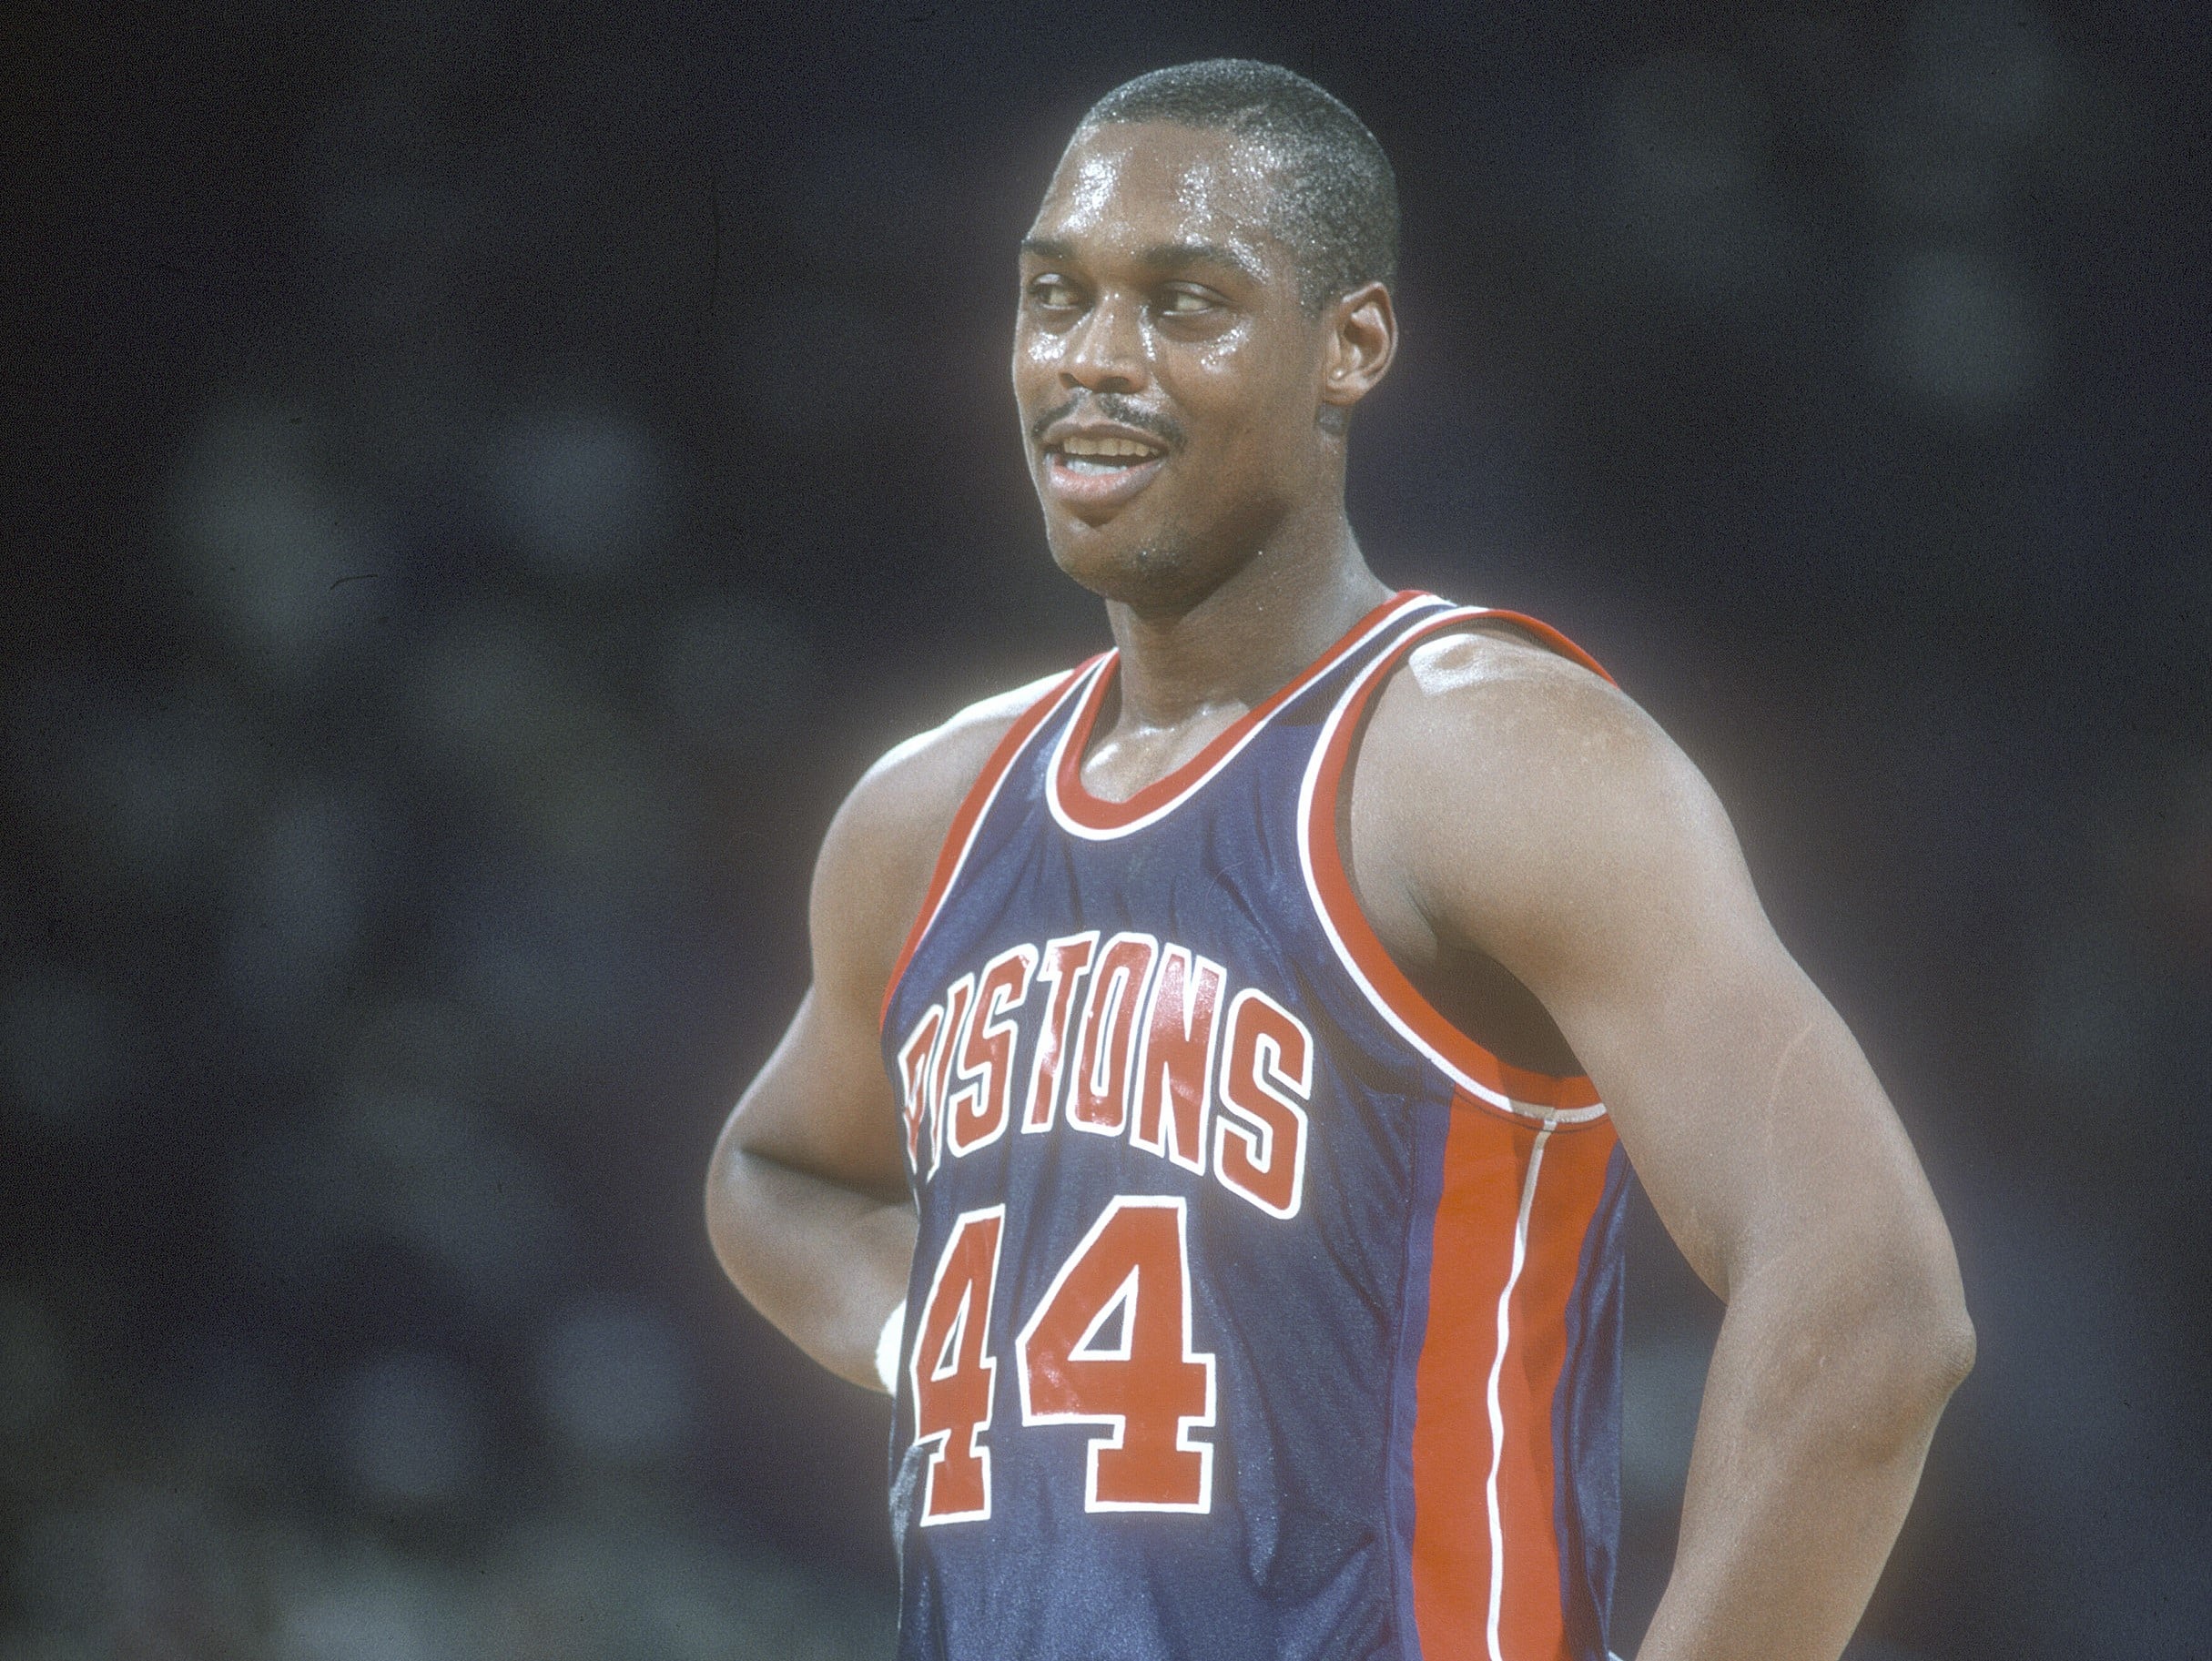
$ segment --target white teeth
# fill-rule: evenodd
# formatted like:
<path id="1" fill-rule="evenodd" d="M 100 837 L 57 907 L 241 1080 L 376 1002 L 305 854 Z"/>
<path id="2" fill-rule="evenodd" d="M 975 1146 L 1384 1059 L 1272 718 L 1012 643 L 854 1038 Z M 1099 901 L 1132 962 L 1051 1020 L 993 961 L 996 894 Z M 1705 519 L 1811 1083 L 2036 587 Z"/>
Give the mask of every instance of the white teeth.
<path id="1" fill-rule="evenodd" d="M 1160 453 L 1156 448 L 1134 440 L 1117 437 L 1096 438 L 1070 437 L 1061 444 L 1062 452 L 1070 456 L 1149 458 Z"/>

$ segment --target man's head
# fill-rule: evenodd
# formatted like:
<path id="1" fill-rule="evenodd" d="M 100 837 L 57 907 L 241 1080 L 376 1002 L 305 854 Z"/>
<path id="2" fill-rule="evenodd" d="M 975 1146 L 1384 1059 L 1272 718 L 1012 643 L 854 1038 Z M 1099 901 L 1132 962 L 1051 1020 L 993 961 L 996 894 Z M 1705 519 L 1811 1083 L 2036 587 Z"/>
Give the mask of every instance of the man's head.
<path id="1" fill-rule="evenodd" d="M 1395 286 L 1400 217 L 1394 170 L 1379 143 L 1347 106 L 1318 86 L 1283 67 L 1248 59 L 1213 59 L 1154 71 L 1121 85 L 1097 102 L 1081 122 L 1077 134 L 1111 123 L 1166 123 L 1233 134 L 1265 149 L 1279 164 L 1269 228 L 1296 257 L 1302 302 L 1316 317 L 1331 300 L 1371 280 Z"/>
<path id="2" fill-rule="evenodd" d="M 1335 98 L 1284 69 L 1242 60 L 1218 60 L 1151 73 L 1110 93 L 1083 118 L 1060 161 L 1024 248 L 1013 380 L 1054 555 L 1067 571 L 1098 592 L 1141 605 L 1185 603 L 1210 590 L 1270 542 L 1341 518 L 1344 417 L 1386 370 L 1395 339 L 1388 286 L 1395 277 L 1397 212 L 1392 169 L 1370 133 Z"/>

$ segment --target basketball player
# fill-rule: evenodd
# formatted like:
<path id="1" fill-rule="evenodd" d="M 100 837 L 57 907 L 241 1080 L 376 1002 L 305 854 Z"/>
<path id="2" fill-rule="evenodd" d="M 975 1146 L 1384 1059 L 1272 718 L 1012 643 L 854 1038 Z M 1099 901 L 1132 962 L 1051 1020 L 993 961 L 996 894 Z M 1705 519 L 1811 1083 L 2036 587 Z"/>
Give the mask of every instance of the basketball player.
<path id="1" fill-rule="evenodd" d="M 1693 766 L 1584 653 L 1535 621 L 1390 590 L 1369 571 L 1343 505 L 1348 416 L 1391 365 L 1396 200 L 1387 160 L 1348 109 L 1285 70 L 1222 60 L 1140 77 L 1095 106 L 1067 147 L 1021 253 L 1013 384 L 1052 554 L 1105 603 L 1116 649 L 1069 673 L 984 702 L 891 752 L 858 784 L 827 831 L 812 893 L 813 987 L 721 1139 L 707 1200 L 720 1260 L 752 1302 L 826 1368 L 896 1397 L 892 1508 L 902 1567 L 901 1656 L 1088 1661 L 1603 1657 L 1617 1531 L 1620 1227 L 1628 1166 L 1727 1311 L 1704 1394 L 1674 1567 L 1641 1661 L 1835 1658 L 1853 1629 L 1912 1498 L 1933 1426 L 1974 1350 L 1949 1236 L 1904 1134 L 1850 1035 L 1771 932 L 1721 810 Z"/>

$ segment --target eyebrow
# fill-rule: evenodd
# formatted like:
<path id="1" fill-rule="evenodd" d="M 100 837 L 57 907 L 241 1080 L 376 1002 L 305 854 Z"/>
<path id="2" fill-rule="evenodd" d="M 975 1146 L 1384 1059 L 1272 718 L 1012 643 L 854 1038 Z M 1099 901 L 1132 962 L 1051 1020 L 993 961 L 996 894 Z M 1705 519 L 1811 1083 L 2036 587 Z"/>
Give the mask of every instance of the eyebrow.
<path id="1" fill-rule="evenodd" d="M 1229 246 L 1210 242 L 1195 241 L 1153 245 L 1138 252 L 1138 263 L 1154 268 L 1199 265 L 1223 268 L 1254 281 L 1263 280 L 1263 274 L 1251 259 Z"/>
<path id="2" fill-rule="evenodd" d="M 1138 251 L 1134 260 L 1142 267 L 1157 269 L 1206 266 L 1225 269 L 1253 281 L 1264 280 L 1263 275 L 1250 258 L 1227 245 L 1203 241 L 1154 244 Z M 1020 246 L 1022 253 L 1048 260 L 1075 262 L 1078 258 L 1074 246 L 1058 238 L 1025 238 Z"/>

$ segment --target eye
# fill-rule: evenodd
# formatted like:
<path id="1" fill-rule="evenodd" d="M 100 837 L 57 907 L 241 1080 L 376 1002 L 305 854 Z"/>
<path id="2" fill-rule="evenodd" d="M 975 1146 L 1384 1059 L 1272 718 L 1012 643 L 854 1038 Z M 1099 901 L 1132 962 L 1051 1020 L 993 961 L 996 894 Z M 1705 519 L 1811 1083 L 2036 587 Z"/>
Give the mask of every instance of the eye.
<path id="1" fill-rule="evenodd" d="M 1047 274 L 1032 279 L 1029 287 L 1029 293 L 1034 303 L 1043 309 L 1073 309 L 1079 303 L 1077 291 L 1071 283 L 1058 275 Z"/>
<path id="2" fill-rule="evenodd" d="M 1165 289 L 1161 296 L 1160 310 L 1163 315 L 1179 316 L 1195 316 L 1213 309 L 1220 303 L 1217 298 L 1204 290 L 1193 288 L 1177 287 Z"/>

